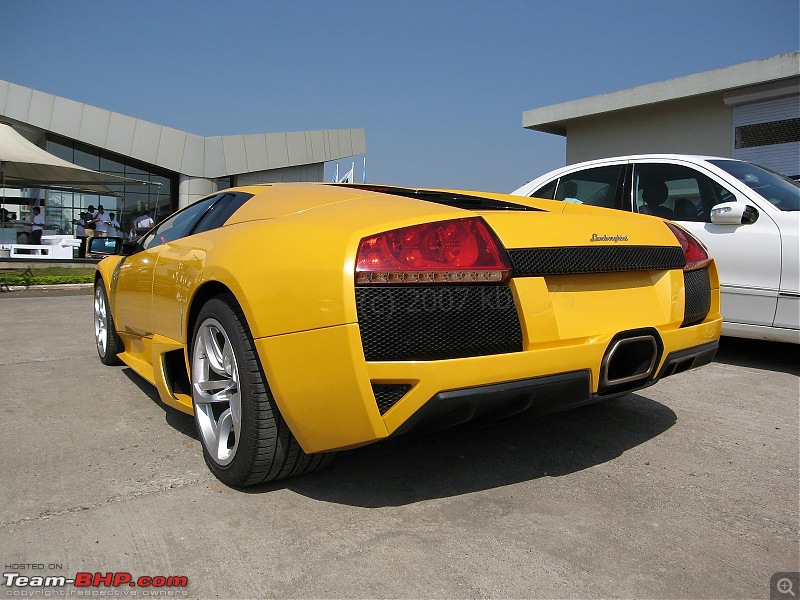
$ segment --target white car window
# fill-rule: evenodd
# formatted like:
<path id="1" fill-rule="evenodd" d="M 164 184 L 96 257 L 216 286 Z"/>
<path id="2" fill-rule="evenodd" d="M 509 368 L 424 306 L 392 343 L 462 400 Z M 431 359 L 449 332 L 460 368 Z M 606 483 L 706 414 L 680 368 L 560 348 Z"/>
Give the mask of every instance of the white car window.
<path id="1" fill-rule="evenodd" d="M 781 211 L 800 211 L 800 187 L 797 183 L 771 171 L 750 163 L 733 160 L 709 160 L 708 162 L 720 168 L 744 183 L 754 190 Z"/>
<path id="2" fill-rule="evenodd" d="M 556 186 L 558 180 L 556 179 L 549 182 L 543 186 L 539 188 L 529 195 L 532 197 L 547 199 L 553 199 Z"/>
<path id="3" fill-rule="evenodd" d="M 647 163 L 634 165 L 634 211 L 679 221 L 689 221 L 710 222 L 710 213 L 713 206 L 722 202 L 736 199 L 730 192 L 705 174 L 685 166 L 666 163 Z"/>
<path id="4" fill-rule="evenodd" d="M 550 198 L 578 204 L 587 204 L 595 206 L 610 208 L 615 207 L 618 187 L 624 170 L 624 165 L 612 165 L 592 168 L 574 172 L 563 176 L 556 181 L 552 181 L 530 194 L 535 197 Z"/>

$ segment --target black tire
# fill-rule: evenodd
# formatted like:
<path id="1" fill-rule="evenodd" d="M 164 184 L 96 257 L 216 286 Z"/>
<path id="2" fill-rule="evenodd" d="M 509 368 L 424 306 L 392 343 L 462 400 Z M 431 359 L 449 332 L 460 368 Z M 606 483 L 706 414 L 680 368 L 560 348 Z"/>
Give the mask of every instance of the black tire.
<path id="1" fill-rule="evenodd" d="M 94 296 L 94 324 L 97 350 L 102 363 L 109 366 L 121 364 L 118 354 L 124 349 L 122 341 L 117 333 L 111 309 L 102 279 L 97 279 L 95 283 Z"/>
<path id="2" fill-rule="evenodd" d="M 229 486 L 248 486 L 312 472 L 329 463 L 333 453 L 305 454 L 282 417 L 270 391 L 242 310 L 232 295 L 224 294 L 211 299 L 201 308 L 193 332 L 190 354 L 192 393 L 195 418 L 206 464 L 219 480 Z M 229 369 L 237 369 L 238 379 L 230 402 L 209 402 L 209 397 L 224 394 L 223 385 L 235 382 L 235 378 L 225 379 L 229 373 L 212 372 L 207 344 L 209 336 L 213 337 L 216 350 L 223 350 L 216 361 L 217 365 L 229 365 Z M 227 429 L 222 424 L 228 411 L 232 416 L 236 403 L 233 396 L 238 396 L 239 416 L 238 437 L 233 424 Z M 210 394 L 211 388 L 220 390 L 218 394 Z M 235 360 L 224 356 L 231 351 Z M 203 383 L 205 392 L 200 391 L 199 383 Z M 230 423 L 236 421 L 229 415 Z"/>

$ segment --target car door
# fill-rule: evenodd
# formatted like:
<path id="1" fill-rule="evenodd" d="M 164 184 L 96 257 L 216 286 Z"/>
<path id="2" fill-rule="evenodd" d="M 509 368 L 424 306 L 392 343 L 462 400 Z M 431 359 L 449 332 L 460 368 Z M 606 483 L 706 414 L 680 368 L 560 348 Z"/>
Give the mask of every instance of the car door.
<path id="1" fill-rule="evenodd" d="M 782 212 L 774 216 L 781 231 L 781 245 L 783 249 L 783 259 L 781 263 L 781 288 L 778 294 L 778 309 L 775 313 L 775 327 L 785 327 L 789 329 L 800 329 L 800 251 L 800 222 L 797 211 L 791 212 Z"/>
<path id="2" fill-rule="evenodd" d="M 781 274 L 781 240 L 777 225 L 766 211 L 760 210 L 755 223 L 738 225 L 718 225 L 711 222 L 710 214 L 713 206 L 722 202 L 740 202 L 758 207 L 753 201 L 722 179 L 694 164 L 642 159 L 632 161 L 633 165 L 631 192 L 634 211 L 652 214 L 676 221 L 703 242 L 717 262 L 721 285 L 723 318 L 726 322 L 768 326 L 772 326 L 776 313 Z M 660 188 L 663 195 L 651 191 Z"/>
<path id="3" fill-rule="evenodd" d="M 254 194 L 243 192 L 226 192 L 213 199 L 194 222 L 192 228 L 179 237 L 167 241 L 159 246 L 160 251 L 153 277 L 153 332 L 176 341 L 182 341 L 186 339 L 188 332 L 183 331 L 184 319 L 190 298 L 190 294 L 203 275 L 203 267 L 207 250 L 194 235 L 222 226 L 227 219 Z"/>
<path id="4" fill-rule="evenodd" d="M 150 326 L 152 279 L 152 274 L 156 259 L 153 252 L 147 251 L 140 251 L 122 258 L 110 283 L 114 303 L 112 308 L 117 329 L 121 333 L 137 337 L 145 337 L 150 335 Z"/>
<path id="5" fill-rule="evenodd" d="M 781 212 L 774 216 L 781 232 L 782 258 L 781 282 L 774 326 L 792 329 L 800 329 L 800 221 L 797 210 L 790 212 Z"/>
<path id="6" fill-rule="evenodd" d="M 215 195 L 201 200 L 174 214 L 158 225 L 142 239 L 138 251 L 122 260 L 112 281 L 112 291 L 116 300 L 113 308 L 117 327 L 120 332 L 139 337 L 151 337 L 153 333 L 153 319 L 154 275 L 159 256 L 168 242 L 186 235 L 220 195 Z"/>

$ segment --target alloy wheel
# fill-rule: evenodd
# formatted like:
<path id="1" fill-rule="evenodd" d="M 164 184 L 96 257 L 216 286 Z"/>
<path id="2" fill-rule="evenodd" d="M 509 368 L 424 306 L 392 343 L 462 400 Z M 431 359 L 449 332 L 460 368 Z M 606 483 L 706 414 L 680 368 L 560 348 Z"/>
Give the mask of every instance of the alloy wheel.
<path id="1" fill-rule="evenodd" d="M 94 328 L 97 348 L 101 357 L 106 356 L 108 341 L 108 309 L 105 296 L 101 287 L 97 285 L 95 289 L 94 306 Z"/>
<path id="2" fill-rule="evenodd" d="M 192 350 L 192 393 L 195 410 L 195 415 L 202 441 L 212 460 L 220 466 L 227 466 L 235 457 L 241 435 L 241 402 L 239 384 L 240 379 L 238 366 L 230 338 L 221 323 L 215 319 L 208 316 L 198 328 Z"/>

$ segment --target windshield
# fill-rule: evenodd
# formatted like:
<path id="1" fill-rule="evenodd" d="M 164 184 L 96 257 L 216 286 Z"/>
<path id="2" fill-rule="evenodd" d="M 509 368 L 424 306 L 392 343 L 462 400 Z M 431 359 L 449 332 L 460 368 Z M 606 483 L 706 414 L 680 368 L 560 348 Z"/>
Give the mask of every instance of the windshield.
<path id="1" fill-rule="evenodd" d="M 783 211 L 800 211 L 800 185 L 778 174 L 751 163 L 733 160 L 709 160 L 708 162 L 720 168 L 744 183 L 757 192 L 777 208 Z"/>

